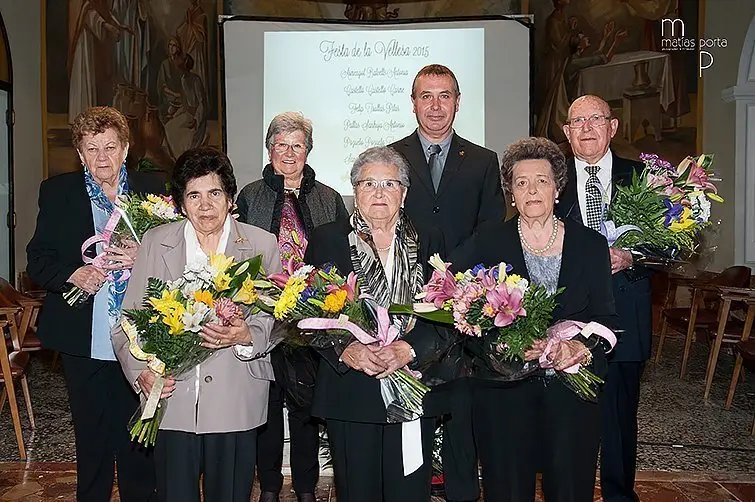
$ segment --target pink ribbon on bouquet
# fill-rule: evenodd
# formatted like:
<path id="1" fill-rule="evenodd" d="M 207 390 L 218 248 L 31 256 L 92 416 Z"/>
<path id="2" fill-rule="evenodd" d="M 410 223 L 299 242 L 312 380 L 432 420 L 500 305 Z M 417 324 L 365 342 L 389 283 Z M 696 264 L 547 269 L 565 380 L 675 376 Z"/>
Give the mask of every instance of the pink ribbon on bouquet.
<path id="1" fill-rule="evenodd" d="M 547 357 L 553 349 L 554 345 L 558 342 L 571 339 L 582 332 L 586 337 L 592 334 L 599 336 L 608 341 L 612 350 L 617 341 L 616 335 L 607 327 L 597 322 L 591 322 L 587 323 L 570 320 L 561 321 L 547 329 L 547 343 L 539 359 L 540 367 L 547 368 L 552 368 L 554 365 Z M 562 370 L 567 373 L 574 374 L 578 372 L 580 368 L 580 362 Z"/>
<path id="2" fill-rule="evenodd" d="M 296 325 L 301 329 L 318 330 L 339 329 L 348 331 L 361 343 L 367 345 L 374 343 L 378 343 L 381 347 L 387 346 L 394 342 L 399 336 L 399 330 L 391 323 L 387 308 L 374 304 L 377 315 L 378 330 L 376 336 L 373 336 L 354 323 L 348 320 L 348 316 L 342 315 L 338 318 L 310 318 L 300 320 Z M 417 378 L 421 377 L 421 373 L 403 367 L 410 373 Z M 370 298 L 369 295 L 363 295 L 359 298 Z"/>
<path id="3" fill-rule="evenodd" d="M 101 242 L 108 246 L 113 236 L 114 231 L 121 217 L 120 211 L 115 207 L 102 232 L 89 238 L 82 244 L 81 249 L 82 259 L 85 264 L 91 264 L 97 267 L 102 268 L 107 262 L 107 255 L 104 251 L 93 258 L 88 257 L 85 253 L 91 246 Z M 130 269 L 124 269 L 118 281 L 126 281 L 130 276 Z M 111 270 L 106 276 L 108 280 L 112 282 L 116 280 Z"/>

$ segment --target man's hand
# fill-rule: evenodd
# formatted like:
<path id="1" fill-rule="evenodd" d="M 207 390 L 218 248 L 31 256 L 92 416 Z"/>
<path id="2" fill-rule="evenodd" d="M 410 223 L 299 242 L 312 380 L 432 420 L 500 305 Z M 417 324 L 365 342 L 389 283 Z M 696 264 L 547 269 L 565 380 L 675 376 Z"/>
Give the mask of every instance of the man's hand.
<path id="1" fill-rule="evenodd" d="M 373 348 L 358 342 L 353 342 L 344 350 L 341 356 L 341 360 L 347 365 L 354 370 L 361 371 L 370 376 L 375 376 L 387 370 L 387 365 L 383 361 L 376 353 L 377 347 Z"/>
<path id="2" fill-rule="evenodd" d="M 633 258 L 631 252 L 621 249 L 613 247 L 609 248 L 611 263 L 611 270 L 613 275 L 619 272 L 632 266 L 633 262 Z"/>
<path id="3" fill-rule="evenodd" d="M 386 367 L 384 371 L 377 375 L 377 379 L 385 378 L 397 370 L 405 366 L 411 362 L 413 358 L 412 353 L 412 347 L 406 341 L 398 340 L 389 345 L 380 348 L 375 352 L 381 360 L 385 363 Z"/>

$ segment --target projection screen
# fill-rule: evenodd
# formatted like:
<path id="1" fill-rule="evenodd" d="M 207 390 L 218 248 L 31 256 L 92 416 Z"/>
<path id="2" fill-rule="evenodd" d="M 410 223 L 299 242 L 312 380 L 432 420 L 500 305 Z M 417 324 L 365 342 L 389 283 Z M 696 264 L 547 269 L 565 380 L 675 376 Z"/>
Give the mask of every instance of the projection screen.
<path id="1" fill-rule="evenodd" d="M 389 144 L 413 132 L 417 125 L 410 96 L 413 78 L 419 69 L 430 63 L 444 64 L 453 70 L 459 82 L 461 98 L 454 129 L 460 136 L 496 151 L 500 155 L 509 143 L 530 133 L 530 29 L 513 18 L 431 22 L 408 22 L 361 25 L 335 22 L 294 22 L 229 17 L 222 19 L 221 73 L 223 77 L 223 146 L 232 161 L 240 189 L 248 183 L 260 178 L 262 169 L 269 161 L 264 143 L 268 124 L 275 115 L 287 111 L 299 111 L 313 122 L 313 147 L 307 161 L 316 171 L 317 179 L 347 196 L 352 194 L 348 173 L 356 156 L 371 146 Z"/>

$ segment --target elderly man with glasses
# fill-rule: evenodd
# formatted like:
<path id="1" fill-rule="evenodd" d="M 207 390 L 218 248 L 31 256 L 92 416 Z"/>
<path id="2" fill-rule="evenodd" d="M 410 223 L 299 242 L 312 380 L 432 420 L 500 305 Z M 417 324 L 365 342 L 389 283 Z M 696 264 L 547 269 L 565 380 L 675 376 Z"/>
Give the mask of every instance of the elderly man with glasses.
<path id="1" fill-rule="evenodd" d="M 652 313 L 649 270 L 633 266 L 632 255 L 626 250 L 610 248 L 614 295 L 622 331 L 618 343 L 609 358 L 609 368 L 601 400 L 603 410 L 600 473 L 602 496 L 605 501 L 638 501 L 634 488 L 637 447 L 637 418 L 642 370 L 651 353 Z M 618 119 L 612 117 L 609 105 L 598 96 L 586 95 L 576 99 L 570 107 L 567 122 L 563 127 L 575 157 L 568 161 L 567 182 L 557 212 L 560 217 L 574 219 L 596 230 L 600 229 L 603 203 L 610 202 L 615 186 L 630 185 L 633 173 L 642 170 L 642 164 L 616 156 L 609 146 L 618 129 Z"/>

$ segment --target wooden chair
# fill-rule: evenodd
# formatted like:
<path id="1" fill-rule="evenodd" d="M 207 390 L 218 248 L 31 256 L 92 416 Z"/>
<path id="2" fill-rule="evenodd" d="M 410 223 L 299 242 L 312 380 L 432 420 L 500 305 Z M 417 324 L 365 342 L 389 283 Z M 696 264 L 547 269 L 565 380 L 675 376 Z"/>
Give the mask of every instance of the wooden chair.
<path id="1" fill-rule="evenodd" d="M 751 371 L 755 373 L 755 339 L 751 340 L 745 338 L 734 346 L 737 353 L 736 362 L 725 405 L 725 409 L 730 409 L 743 364 Z M 755 416 L 753 422 L 751 432 L 751 436 L 755 436 Z"/>
<path id="2" fill-rule="evenodd" d="M 720 307 L 718 327 L 714 337 L 709 334 L 712 343 L 710 348 L 706 373 L 706 379 L 704 395 L 704 400 L 708 399 L 717 362 L 721 347 L 724 343 L 734 345 L 749 338 L 755 318 L 755 289 L 747 288 L 720 287 Z M 732 302 L 740 302 L 747 305 L 747 312 L 744 323 L 730 321 L 729 316 Z"/>
<path id="3" fill-rule="evenodd" d="M 671 305 L 662 311 L 662 327 L 655 359 L 657 364 L 660 360 L 664 341 L 669 328 L 686 334 L 680 374 L 680 378 L 686 374 L 692 340 L 697 329 L 712 330 L 719 322 L 719 315 L 718 286 L 745 288 L 749 286 L 751 271 L 749 267 L 736 266 L 728 268 L 715 276 L 705 275 L 695 278 L 671 277 L 667 302 Z M 688 286 L 692 291 L 692 300 L 689 307 L 672 307 L 676 289 L 681 286 Z"/>
<path id="4" fill-rule="evenodd" d="M 18 273 L 17 282 L 17 288 L 22 294 L 35 299 L 43 299 L 48 292 L 32 281 L 30 277 L 26 271 L 22 271 Z"/>
<path id="5" fill-rule="evenodd" d="M 42 345 L 36 333 L 36 329 L 39 312 L 43 304 L 42 300 L 29 297 L 21 293 L 17 290 L 4 279 L 0 277 L 0 307 L 20 307 L 22 310 L 16 316 L 16 324 L 19 334 L 18 339 L 20 346 L 12 348 L 17 351 L 22 349 L 26 352 L 34 352 L 42 349 Z"/>
<path id="6" fill-rule="evenodd" d="M 7 343 L 0 343 L 0 381 L 3 385 L 3 389 L 0 395 L 0 414 L 7 399 L 10 409 L 20 458 L 26 461 L 26 454 L 24 444 L 19 410 L 15 392 L 14 380 L 20 380 L 25 400 L 31 426 L 35 427 L 33 413 L 26 375 L 26 370 L 29 359 L 29 353 L 21 351 L 8 351 Z M 0 308 L 6 316 L 14 321 L 4 320 L 0 321 L 0 332 L 7 328 L 13 345 L 18 344 L 17 331 L 13 325 L 15 319 L 13 313 L 8 314 L 8 308 Z"/>

